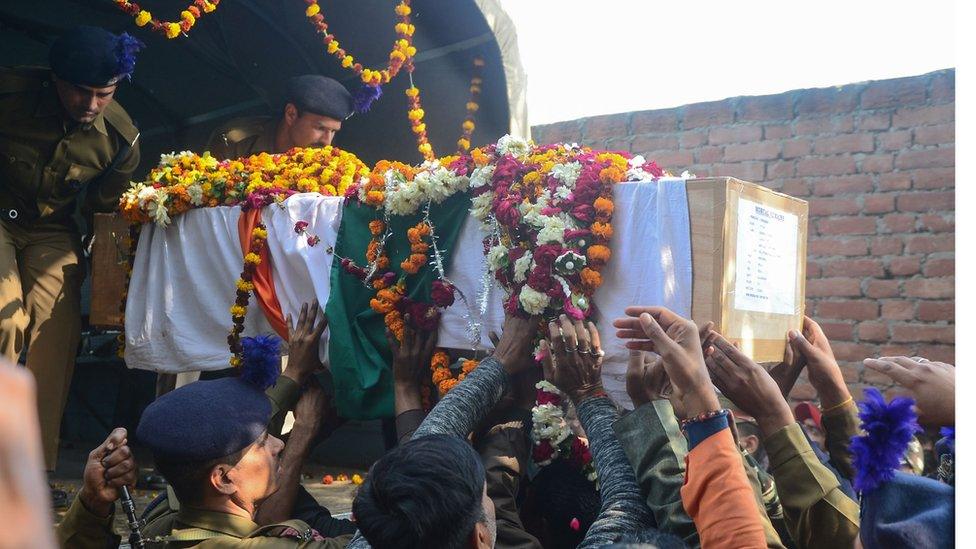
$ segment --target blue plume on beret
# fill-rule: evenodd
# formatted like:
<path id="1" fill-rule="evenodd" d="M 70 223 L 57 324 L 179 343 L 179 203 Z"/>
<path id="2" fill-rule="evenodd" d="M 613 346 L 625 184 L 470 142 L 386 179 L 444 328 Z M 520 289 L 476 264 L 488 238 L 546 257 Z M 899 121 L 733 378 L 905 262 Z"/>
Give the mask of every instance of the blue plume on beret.
<path id="1" fill-rule="evenodd" d="M 145 44 L 141 41 L 125 32 L 118 36 L 116 48 L 118 63 L 117 74 L 124 75 L 128 78 L 131 78 L 131 73 L 135 70 L 136 55 L 141 49 L 145 48 Z"/>
<path id="2" fill-rule="evenodd" d="M 243 350 L 243 358 L 240 378 L 254 385 L 263 391 L 274 384 L 281 370 L 280 366 L 281 362 L 280 355 L 281 340 L 277 336 L 271 335 L 258 335 L 260 336 L 242 338 L 241 343 Z"/>
<path id="3" fill-rule="evenodd" d="M 881 393 L 875 388 L 867 388 L 865 392 L 865 400 L 858 404 L 863 435 L 852 437 L 850 448 L 853 455 L 853 463 L 856 470 L 853 482 L 855 490 L 862 492 L 870 492 L 894 477 L 894 472 L 899 468 L 902 457 L 915 433 L 921 431 L 917 421 L 917 414 L 913 408 L 915 401 L 907 397 L 895 397 L 890 403 L 886 403 Z"/>
<path id="4" fill-rule="evenodd" d="M 382 88 L 378 85 L 374 86 L 365 84 L 353 95 L 354 108 L 360 115 L 369 111 L 373 102 L 379 99 L 382 95 Z"/>

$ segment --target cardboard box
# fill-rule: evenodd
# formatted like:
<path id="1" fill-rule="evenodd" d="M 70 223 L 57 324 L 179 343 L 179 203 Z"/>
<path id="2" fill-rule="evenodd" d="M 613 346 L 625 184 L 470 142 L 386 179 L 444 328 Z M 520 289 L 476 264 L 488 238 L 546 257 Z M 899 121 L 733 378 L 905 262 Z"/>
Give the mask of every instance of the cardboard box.
<path id="1" fill-rule="evenodd" d="M 103 328 L 122 328 L 121 300 L 125 287 L 125 269 L 129 247 L 128 238 L 130 225 L 121 216 L 114 214 L 94 214 L 94 241 L 92 245 L 92 273 L 90 325 Z"/>
<path id="2" fill-rule="evenodd" d="M 801 329 L 804 312 L 808 210 L 807 202 L 755 184 L 728 177 L 689 179 L 686 184 L 691 230 L 693 274 L 692 317 L 698 324 L 714 321 L 717 329 L 757 362 L 779 362 L 783 358 L 789 329 Z"/>

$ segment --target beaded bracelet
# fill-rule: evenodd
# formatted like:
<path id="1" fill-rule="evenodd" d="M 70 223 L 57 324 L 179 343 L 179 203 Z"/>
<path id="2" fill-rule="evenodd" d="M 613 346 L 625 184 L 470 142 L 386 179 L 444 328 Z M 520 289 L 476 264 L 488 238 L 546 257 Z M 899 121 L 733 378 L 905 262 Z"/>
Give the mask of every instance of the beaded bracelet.
<path id="1" fill-rule="evenodd" d="M 827 413 L 841 408 L 854 401 L 852 396 L 838 404 L 825 409 L 821 408 L 821 413 Z"/>
<path id="2" fill-rule="evenodd" d="M 685 430 L 686 426 L 692 423 L 702 422 L 719 416 L 727 416 L 731 412 L 727 409 L 720 409 L 712 411 L 705 412 L 694 417 L 681 420 L 680 426 L 682 430 Z"/>

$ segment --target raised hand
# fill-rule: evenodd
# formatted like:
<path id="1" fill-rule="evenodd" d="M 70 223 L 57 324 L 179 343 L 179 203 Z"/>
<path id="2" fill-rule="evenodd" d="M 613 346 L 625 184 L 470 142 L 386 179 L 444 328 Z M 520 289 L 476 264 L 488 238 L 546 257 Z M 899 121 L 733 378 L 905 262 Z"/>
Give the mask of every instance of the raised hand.
<path id="1" fill-rule="evenodd" d="M 135 487 L 137 468 L 132 453 L 127 444 L 127 431 L 123 428 L 116 428 L 101 445 L 90 452 L 83 474 L 84 484 L 78 496 L 87 509 L 98 516 L 107 517 L 111 512 L 111 505 L 121 496 L 121 486 Z"/>
<path id="2" fill-rule="evenodd" d="M 287 366 L 282 375 L 286 375 L 302 386 L 309 376 L 323 369 L 323 365 L 319 358 L 319 343 L 328 324 L 328 320 L 320 309 L 316 298 L 310 304 L 306 303 L 301 308 L 297 324 L 293 324 L 291 314 L 285 319 L 289 330 L 289 349 Z"/>
<path id="3" fill-rule="evenodd" d="M 864 365 L 868 368 L 886 375 L 903 388 L 915 399 L 920 423 L 930 426 L 950 426 L 955 424 L 955 367 L 949 364 L 930 361 L 924 358 L 899 356 L 864 360 Z"/>
<path id="4" fill-rule="evenodd" d="M 542 342 L 543 351 L 547 358 L 544 362 L 545 378 L 569 396 L 573 402 L 577 403 L 588 397 L 604 394 L 601 375 L 602 371 L 603 353 L 599 334 L 591 321 L 584 326 L 582 321 L 570 321 L 566 315 L 561 315 L 559 321 L 549 322 L 549 338 Z"/>
<path id="5" fill-rule="evenodd" d="M 808 317 L 804 317 L 803 334 L 793 331 L 788 334 L 790 346 L 798 357 L 806 364 L 808 379 L 817 392 L 823 408 L 828 409 L 844 403 L 851 398 L 844 379 L 843 374 L 835 358 L 827 338 L 819 325 Z"/>
<path id="6" fill-rule="evenodd" d="M 699 328 L 691 320 L 683 318 L 664 307 L 629 307 L 624 311 L 628 316 L 614 321 L 618 337 L 631 340 L 626 343 L 627 349 L 657 352 L 661 357 L 663 366 L 674 390 L 675 397 L 681 402 L 684 412 L 692 416 L 720 409 L 719 403 L 710 382 L 703 355 Z"/>
<path id="7" fill-rule="evenodd" d="M 535 364 L 533 360 L 525 360 L 532 357 L 538 335 L 539 317 L 521 318 L 514 315 L 507 315 L 503 325 L 501 337 L 497 344 L 492 356 L 501 363 L 506 371 L 511 375 L 516 374 L 529 368 Z"/>

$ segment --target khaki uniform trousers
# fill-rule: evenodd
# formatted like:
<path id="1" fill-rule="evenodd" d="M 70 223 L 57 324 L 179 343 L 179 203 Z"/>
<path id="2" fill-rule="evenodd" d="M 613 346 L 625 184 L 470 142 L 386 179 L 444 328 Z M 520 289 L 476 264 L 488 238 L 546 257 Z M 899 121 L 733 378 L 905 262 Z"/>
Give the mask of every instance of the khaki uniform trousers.
<path id="1" fill-rule="evenodd" d="M 17 362 L 26 344 L 28 349 L 26 365 L 36 379 L 40 423 L 46 469 L 53 472 L 57 462 L 61 420 L 68 394 L 80 337 L 80 288 L 86 271 L 81 261 L 81 248 L 78 234 L 59 226 L 26 229 L 0 221 L 0 354 L 12 362 Z"/>

